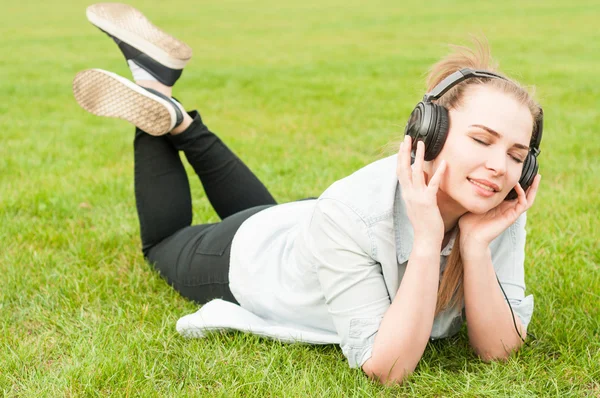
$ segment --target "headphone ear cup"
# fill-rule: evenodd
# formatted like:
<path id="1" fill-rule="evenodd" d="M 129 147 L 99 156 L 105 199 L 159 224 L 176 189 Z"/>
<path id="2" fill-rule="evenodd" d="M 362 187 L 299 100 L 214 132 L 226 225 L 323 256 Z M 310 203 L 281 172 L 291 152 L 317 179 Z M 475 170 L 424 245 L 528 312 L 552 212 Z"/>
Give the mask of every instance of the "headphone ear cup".
<path id="1" fill-rule="evenodd" d="M 418 139 L 424 134 L 423 129 L 427 129 L 428 123 L 425 119 L 425 103 L 419 102 L 412 112 L 405 128 L 405 135 L 411 136 L 413 143 Z"/>
<path id="2" fill-rule="evenodd" d="M 429 104 L 432 108 L 433 122 L 428 133 L 429 140 L 426 144 L 424 160 L 429 161 L 434 159 L 438 156 L 442 149 L 447 137 L 449 128 L 449 117 L 447 109 L 441 105 L 433 104 Z"/>
<path id="3" fill-rule="evenodd" d="M 519 182 L 519 183 L 525 192 L 532 185 L 535 178 L 537 174 L 539 167 L 537 162 L 537 158 L 530 152 L 529 152 L 524 162 L 523 169 Z M 518 195 L 515 189 L 512 189 L 504 200 L 508 200 L 517 199 Z"/>
<path id="4" fill-rule="evenodd" d="M 538 172 L 538 165 L 537 158 L 530 152 L 527 157 L 525 161 L 529 167 L 528 166 L 526 170 L 524 166 L 524 171 L 521 176 L 521 178 L 519 182 L 522 187 L 525 191 L 532 185 L 535 178 Z"/>

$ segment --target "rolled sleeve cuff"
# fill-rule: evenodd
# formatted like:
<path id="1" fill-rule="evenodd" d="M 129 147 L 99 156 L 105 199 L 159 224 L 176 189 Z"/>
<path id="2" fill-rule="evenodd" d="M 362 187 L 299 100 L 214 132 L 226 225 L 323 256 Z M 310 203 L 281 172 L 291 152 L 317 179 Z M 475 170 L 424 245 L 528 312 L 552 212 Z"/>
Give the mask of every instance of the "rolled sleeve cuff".
<path id="1" fill-rule="evenodd" d="M 376 317 L 372 318 L 355 318 L 350 321 L 349 333 L 347 341 L 341 345 L 342 350 L 347 359 L 351 368 L 360 368 L 372 355 L 372 350 L 375 337 L 383 317 Z"/>
<path id="2" fill-rule="evenodd" d="M 533 295 L 530 295 L 520 300 L 516 299 L 509 299 L 509 303 L 514 313 L 518 316 L 521 321 L 522 325 L 527 328 L 531 320 L 534 308 L 534 299 Z"/>

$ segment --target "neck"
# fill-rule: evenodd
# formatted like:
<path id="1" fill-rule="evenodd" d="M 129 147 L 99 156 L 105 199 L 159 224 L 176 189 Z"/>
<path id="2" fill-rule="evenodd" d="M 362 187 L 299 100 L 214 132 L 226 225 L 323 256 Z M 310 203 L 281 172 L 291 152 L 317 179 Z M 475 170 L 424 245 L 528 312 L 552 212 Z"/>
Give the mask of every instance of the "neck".
<path id="1" fill-rule="evenodd" d="M 466 213 L 466 210 L 455 201 L 442 191 L 438 190 L 437 198 L 438 206 L 444 225 L 445 231 L 446 233 L 452 230 L 457 224 L 460 217 Z"/>

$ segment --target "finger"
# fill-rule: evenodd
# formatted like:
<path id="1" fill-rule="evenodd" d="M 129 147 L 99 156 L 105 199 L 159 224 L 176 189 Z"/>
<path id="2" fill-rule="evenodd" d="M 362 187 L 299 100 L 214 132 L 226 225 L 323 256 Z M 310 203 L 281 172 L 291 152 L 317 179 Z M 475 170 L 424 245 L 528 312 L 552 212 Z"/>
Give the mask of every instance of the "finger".
<path id="1" fill-rule="evenodd" d="M 499 214 L 506 214 L 506 213 L 511 211 L 515 211 L 516 203 L 516 198 L 512 200 L 504 201 L 498 205 L 496 209 L 497 209 Z"/>
<path id="2" fill-rule="evenodd" d="M 410 136 L 406 135 L 403 142 L 401 144 L 399 151 L 397 165 L 397 174 L 400 184 L 404 187 L 411 185 L 411 177 L 410 154 Z"/>
<path id="3" fill-rule="evenodd" d="M 415 161 L 412 168 L 412 179 L 413 185 L 417 187 L 421 187 L 425 186 L 425 182 L 423 169 L 424 157 L 424 143 L 421 141 L 417 141 L 417 148 L 416 152 Z"/>
<path id="4" fill-rule="evenodd" d="M 514 189 L 517 193 L 517 199 L 516 210 L 520 213 L 526 210 L 527 208 L 527 198 L 525 192 L 520 184 L 521 183 L 517 183 Z"/>
<path id="5" fill-rule="evenodd" d="M 446 161 L 444 160 L 443 159 L 435 172 L 433 176 L 430 180 L 428 186 L 428 188 L 431 192 L 433 194 L 437 193 L 442 178 L 445 173 L 447 165 Z"/>
<path id="6" fill-rule="evenodd" d="M 528 208 L 530 208 L 533 204 L 535 200 L 541 179 L 541 175 L 537 174 L 532 184 L 529 188 L 526 193 L 527 202 L 528 204 Z"/>

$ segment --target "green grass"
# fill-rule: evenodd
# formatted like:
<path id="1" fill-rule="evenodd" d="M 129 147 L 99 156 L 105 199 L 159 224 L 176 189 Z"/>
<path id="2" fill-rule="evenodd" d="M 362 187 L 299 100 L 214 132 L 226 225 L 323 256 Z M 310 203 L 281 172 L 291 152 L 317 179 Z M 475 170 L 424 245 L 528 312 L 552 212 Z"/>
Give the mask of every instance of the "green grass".
<path id="1" fill-rule="evenodd" d="M 281 344 L 242 334 L 215 335 L 201 340 L 185 340 L 175 332 L 176 319 L 198 308 L 178 295 L 146 265 L 141 254 L 132 183 L 132 128 L 122 121 L 93 117 L 78 107 L 69 88 L 76 71 L 97 66 L 129 77 L 128 70 L 114 44 L 86 21 L 84 11 L 88 3 L 80 0 L 48 1 L 24 0 L 2 4 L 0 15 L 0 132 L 0 391 L 7 396 L 353 396 L 600 396 L 600 296 L 599 201 L 600 147 L 598 103 L 600 96 L 600 32 L 598 25 L 600 6 L 596 1 L 519 1 L 487 2 L 314 0 L 296 1 L 134 1 L 155 23 L 189 43 L 196 52 L 174 92 L 186 105 L 200 108 L 207 123 L 251 166 L 280 202 L 318 195 L 333 181 L 382 156 L 381 147 L 398 138 L 410 110 L 423 94 L 425 70 L 447 52 L 446 43 L 467 43 L 469 33 L 485 33 L 503 70 L 526 83 L 535 85 L 547 117 L 540 161 L 543 180 L 536 204 L 529 213 L 526 277 L 529 292 L 535 295 L 536 309 L 530 329 L 538 339 L 505 363 L 484 364 L 470 352 L 465 331 L 453 338 L 430 344 L 414 375 L 401 387 L 383 387 L 369 381 L 359 370 L 349 369 L 339 348 Z M 216 220 L 197 179 L 191 178 L 196 222 Z"/>

